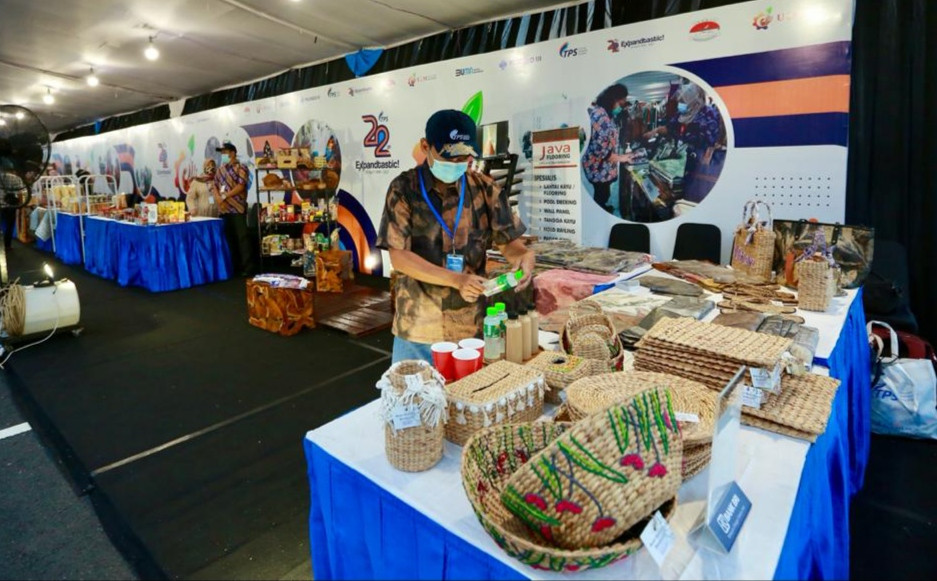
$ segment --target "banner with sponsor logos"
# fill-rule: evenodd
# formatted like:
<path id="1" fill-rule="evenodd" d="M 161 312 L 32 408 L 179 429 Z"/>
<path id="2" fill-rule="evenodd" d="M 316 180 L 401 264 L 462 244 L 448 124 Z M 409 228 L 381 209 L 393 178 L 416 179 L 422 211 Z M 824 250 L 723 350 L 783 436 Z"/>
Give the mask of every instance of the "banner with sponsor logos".
<path id="1" fill-rule="evenodd" d="M 104 134 L 53 144 L 53 160 L 65 174 L 82 167 L 116 176 L 123 191 L 139 190 L 144 196 L 182 198 L 205 158 L 220 156 L 213 149 L 228 139 L 238 147 L 238 157 L 252 168 L 265 151 L 303 146 L 327 158 L 339 175 L 341 244 L 354 252 L 357 265 L 365 271 L 384 272 L 382 256 L 373 246 L 390 180 L 423 161 L 418 145 L 428 115 L 441 108 L 462 109 L 481 124 L 508 121 L 511 152 L 519 154 L 523 168 L 519 211 L 523 220 L 536 222 L 532 200 L 535 131 L 578 127 L 580 198 L 576 231 L 585 245 L 605 246 L 611 226 L 622 220 L 647 223 L 651 231 L 651 251 L 669 260 L 677 227 L 684 222 L 715 223 L 723 230 L 722 259 L 727 262 L 733 233 L 745 201 L 757 197 L 771 204 L 776 218 L 815 217 L 824 222 L 844 220 L 853 0 L 779 0 L 749 2 L 588 33 L 506 50 L 419 66 Z M 304 180 L 301 170 L 292 179 Z"/>

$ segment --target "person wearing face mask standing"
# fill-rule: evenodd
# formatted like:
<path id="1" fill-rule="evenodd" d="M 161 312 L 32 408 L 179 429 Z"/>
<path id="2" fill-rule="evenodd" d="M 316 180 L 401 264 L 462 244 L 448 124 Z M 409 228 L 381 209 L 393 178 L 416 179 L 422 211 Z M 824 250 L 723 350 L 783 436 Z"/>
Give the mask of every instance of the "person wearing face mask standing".
<path id="1" fill-rule="evenodd" d="M 237 160 L 237 148 L 230 142 L 226 141 L 215 150 L 222 154 L 221 164 L 216 170 L 214 179 L 211 183 L 212 194 L 220 216 L 224 222 L 225 232 L 231 255 L 233 271 L 243 277 L 251 276 L 255 273 L 254 248 L 246 223 L 248 171 L 246 167 Z"/>
<path id="2" fill-rule="evenodd" d="M 620 135 L 620 120 L 627 102 L 628 90 L 624 85 L 616 83 L 603 90 L 588 109 L 591 128 L 591 135 L 582 158 L 583 169 L 588 180 L 592 184 L 595 202 L 609 213 L 614 212 L 614 208 L 608 204 L 611 193 L 611 184 L 618 179 L 619 164 L 631 162 L 635 154 L 630 153 L 619 153 Z"/>
<path id="3" fill-rule="evenodd" d="M 481 336 L 485 302 L 481 298 L 486 280 L 486 255 L 489 247 L 496 246 L 510 264 L 524 273 L 516 289 L 521 290 L 529 285 L 535 261 L 534 253 L 525 246 L 520 237 L 527 229 L 511 209 L 507 196 L 486 175 L 468 169 L 469 162 L 478 155 L 476 125 L 469 116 L 457 110 L 441 110 L 428 119 L 420 146 L 426 158 L 424 163 L 399 175 L 390 183 L 376 246 L 388 250 L 394 268 L 398 273 L 393 331 L 394 335 L 393 362 L 408 359 L 432 360 L 431 347 L 433 343 Z"/>

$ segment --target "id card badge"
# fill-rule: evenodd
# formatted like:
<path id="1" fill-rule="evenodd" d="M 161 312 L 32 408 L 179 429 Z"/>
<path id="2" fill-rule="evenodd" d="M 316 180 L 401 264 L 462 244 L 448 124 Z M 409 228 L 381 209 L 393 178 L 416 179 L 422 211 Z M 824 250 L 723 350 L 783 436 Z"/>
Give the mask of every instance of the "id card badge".
<path id="1" fill-rule="evenodd" d="M 464 257 L 459 254 L 450 254 L 446 256 L 446 269 L 459 273 L 464 272 Z"/>

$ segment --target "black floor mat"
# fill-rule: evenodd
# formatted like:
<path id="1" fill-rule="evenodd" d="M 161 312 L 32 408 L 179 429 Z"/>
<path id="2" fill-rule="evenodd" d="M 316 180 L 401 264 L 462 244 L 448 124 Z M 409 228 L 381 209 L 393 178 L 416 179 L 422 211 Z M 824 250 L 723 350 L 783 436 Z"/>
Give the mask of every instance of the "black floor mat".
<path id="1" fill-rule="evenodd" d="M 386 331 L 358 340 L 328 329 L 305 330 L 294 337 L 281 337 L 248 325 L 243 279 L 157 295 L 141 289 L 123 288 L 78 269 L 57 264 L 50 256 L 17 244 L 9 258 L 11 277 L 28 283 L 41 278 L 41 262 L 51 262 L 58 277 L 66 276 L 76 282 L 81 304 L 81 336 L 59 333 L 45 343 L 14 354 L 5 370 L 37 426 L 68 460 L 78 489 L 87 490 L 113 537 L 144 577 L 199 578 L 300 578 L 309 576 L 308 489 L 302 443 L 304 433 L 378 396 L 374 384 L 389 364 L 392 336 Z"/>

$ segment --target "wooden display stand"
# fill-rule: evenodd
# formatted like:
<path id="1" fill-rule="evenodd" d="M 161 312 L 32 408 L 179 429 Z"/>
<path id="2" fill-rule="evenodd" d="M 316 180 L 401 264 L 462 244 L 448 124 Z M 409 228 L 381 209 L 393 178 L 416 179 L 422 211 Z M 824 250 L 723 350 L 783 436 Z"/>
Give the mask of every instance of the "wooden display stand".
<path id="1" fill-rule="evenodd" d="M 352 266 L 352 252 L 340 250 L 320 251 L 316 257 L 316 284 L 318 292 L 342 293 L 344 289 L 344 283 L 354 281 Z"/>
<path id="2" fill-rule="evenodd" d="M 304 327 L 314 328 L 313 305 L 314 295 L 311 285 L 305 289 L 271 287 L 269 283 L 247 280 L 246 283 L 249 323 L 259 328 L 285 336 L 295 335 Z"/>
<path id="3" fill-rule="evenodd" d="M 25 208 L 21 208 L 16 211 L 16 226 L 17 238 L 21 243 L 30 244 L 35 241 L 35 236 L 31 233 L 29 228 L 30 222 L 30 214 L 34 209 L 33 205 Z"/>

